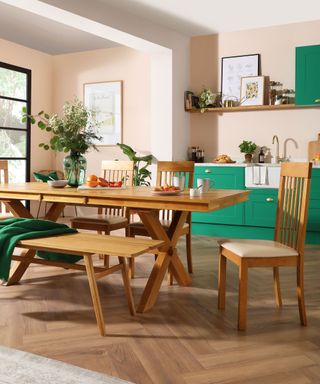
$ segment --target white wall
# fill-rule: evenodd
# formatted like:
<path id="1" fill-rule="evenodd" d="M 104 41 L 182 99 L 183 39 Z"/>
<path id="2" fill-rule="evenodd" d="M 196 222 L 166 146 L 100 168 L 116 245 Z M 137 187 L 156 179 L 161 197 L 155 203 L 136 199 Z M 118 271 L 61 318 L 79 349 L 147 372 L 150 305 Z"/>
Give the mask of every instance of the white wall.
<path id="1" fill-rule="evenodd" d="M 154 131 L 152 137 L 156 138 L 158 134 L 159 118 L 162 123 L 162 134 L 169 148 L 165 148 L 162 143 L 154 142 L 152 146 L 162 159 L 173 158 L 181 159 L 185 158 L 190 135 L 189 126 L 189 116 L 183 110 L 183 91 L 189 87 L 189 38 L 169 29 L 161 27 L 142 18 L 113 8 L 98 0 L 70 0 L 66 2 L 62 0 L 48 0 L 40 2 L 33 0 L 29 0 L 28 10 L 42 15 L 46 14 L 48 18 L 54 17 L 55 9 L 46 10 L 43 4 L 49 4 L 85 18 L 78 28 L 86 28 L 89 24 L 88 19 L 99 23 L 92 28 L 92 33 L 105 37 L 136 49 L 145 49 L 151 54 L 165 53 L 164 46 L 172 51 L 172 62 L 170 62 L 170 50 L 168 56 L 161 67 L 161 76 L 151 80 L 151 86 L 157 86 L 162 83 L 159 88 L 159 100 L 157 105 L 153 105 L 151 119 L 152 123 L 150 129 Z M 75 18 L 66 14 L 58 20 L 68 25 L 68 19 L 76 24 Z M 167 74 L 172 70 L 172 87 L 168 87 Z M 167 109 L 167 99 L 172 99 L 172 110 Z M 104 29 L 100 25 L 108 27 Z"/>

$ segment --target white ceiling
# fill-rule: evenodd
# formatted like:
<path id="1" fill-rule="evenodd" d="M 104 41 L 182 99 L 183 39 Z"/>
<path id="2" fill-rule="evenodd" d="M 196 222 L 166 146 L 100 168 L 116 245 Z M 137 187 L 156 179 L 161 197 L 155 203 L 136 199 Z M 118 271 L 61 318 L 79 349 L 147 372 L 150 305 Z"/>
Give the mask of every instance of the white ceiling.
<path id="1" fill-rule="evenodd" d="M 120 8 L 124 11 L 139 15 L 161 25 L 178 31 L 189 36 L 225 32 L 264 27 L 268 26 L 293 23 L 320 19 L 320 0 L 269 0 L 265 2 L 257 0 L 151 0 L 99 0 L 116 8 Z"/>
<path id="2" fill-rule="evenodd" d="M 0 1 L 0 38 L 50 54 L 60 54 L 112 47 L 118 45 L 116 43 L 64 25 L 22 10 L 16 7 L 10 6 L 5 4 Z"/>
<path id="3" fill-rule="evenodd" d="M 291 0 L 269 0 L 263 3 L 256 0 L 127 0 L 95 0 L 128 13 L 135 14 L 167 28 L 173 29 L 188 36 L 240 30 L 306 21 L 316 20 L 320 19 L 320 0 L 304 0 L 303 2 Z M 82 31 L 72 28 L 3 3 L 0 1 L 0 38 L 15 42 L 50 54 L 58 54 L 104 48 L 118 45 L 117 44 Z M 87 0 L 88 6 L 94 6 L 94 0 Z M 55 1 L 43 0 L 54 5 Z"/>

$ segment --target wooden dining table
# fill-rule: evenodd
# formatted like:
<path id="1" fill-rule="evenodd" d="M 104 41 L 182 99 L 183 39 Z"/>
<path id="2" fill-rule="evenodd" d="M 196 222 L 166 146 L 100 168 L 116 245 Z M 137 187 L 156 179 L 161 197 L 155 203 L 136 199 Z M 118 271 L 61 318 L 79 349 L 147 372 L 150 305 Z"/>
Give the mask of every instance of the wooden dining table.
<path id="1" fill-rule="evenodd" d="M 149 233 L 151 238 L 163 240 L 164 244 L 160 249 L 145 288 L 142 294 L 138 308 L 138 312 L 145 312 L 151 309 L 155 303 L 162 283 L 169 267 L 178 284 L 182 286 L 190 285 L 191 279 L 184 267 L 177 253 L 177 244 L 179 233 L 186 221 L 189 212 L 209 212 L 244 202 L 248 199 L 249 191 L 239 190 L 211 190 L 207 193 L 191 198 L 187 190 L 178 195 L 154 195 L 152 187 L 128 187 L 124 189 L 80 189 L 67 187 L 63 188 L 50 188 L 46 183 L 29 182 L 25 183 L 18 183 L 0 184 L 0 199 L 12 213 L 16 217 L 33 218 L 33 216 L 23 203 L 23 200 L 53 203 L 43 219 L 56 221 L 67 204 L 88 207 L 117 206 L 133 208 L 140 218 Z M 15 284 L 21 279 L 29 264 L 21 262 L 11 270 L 8 284 Z M 161 225 L 159 215 L 161 209 L 174 210 L 174 215 L 170 226 L 167 232 Z M 25 254 L 29 258 L 35 256 L 35 251 L 28 250 Z"/>

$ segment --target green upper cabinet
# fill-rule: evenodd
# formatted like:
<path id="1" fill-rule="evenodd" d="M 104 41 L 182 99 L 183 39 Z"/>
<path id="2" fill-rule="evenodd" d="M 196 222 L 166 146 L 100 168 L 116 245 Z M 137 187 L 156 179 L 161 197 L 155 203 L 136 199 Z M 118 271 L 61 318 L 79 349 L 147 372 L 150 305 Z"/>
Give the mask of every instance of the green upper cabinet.
<path id="1" fill-rule="evenodd" d="M 317 99 L 320 99 L 320 45 L 315 45 L 311 46 L 297 47 L 296 50 L 296 85 L 295 83 L 296 91 L 296 105 L 305 105 L 318 104 L 314 101 Z"/>

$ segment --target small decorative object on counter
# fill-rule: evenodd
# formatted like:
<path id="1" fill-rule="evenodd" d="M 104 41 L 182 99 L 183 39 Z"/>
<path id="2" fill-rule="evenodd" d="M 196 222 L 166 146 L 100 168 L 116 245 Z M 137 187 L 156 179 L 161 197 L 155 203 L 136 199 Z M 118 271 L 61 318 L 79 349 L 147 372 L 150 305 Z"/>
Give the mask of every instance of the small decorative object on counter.
<path id="1" fill-rule="evenodd" d="M 198 149 L 196 155 L 196 162 L 199 163 L 204 163 L 204 150 L 200 149 Z"/>
<path id="2" fill-rule="evenodd" d="M 263 147 L 261 147 L 258 157 L 258 162 L 260 163 L 264 163 L 265 161 L 265 155 L 263 149 Z"/>
<path id="3" fill-rule="evenodd" d="M 256 150 L 257 146 L 254 142 L 244 140 L 240 145 L 239 143 L 240 152 L 245 154 L 245 162 L 247 163 L 251 163 L 253 155 Z"/>
<path id="4" fill-rule="evenodd" d="M 232 160 L 231 157 L 225 154 L 221 154 L 223 155 L 219 155 L 213 159 L 213 162 L 216 163 L 234 163 L 236 162 Z"/>
<path id="5" fill-rule="evenodd" d="M 204 161 L 204 150 L 199 148 L 198 146 L 192 146 L 191 149 L 191 156 L 188 155 L 188 158 L 192 161 L 196 162 L 197 163 L 203 163 Z"/>

